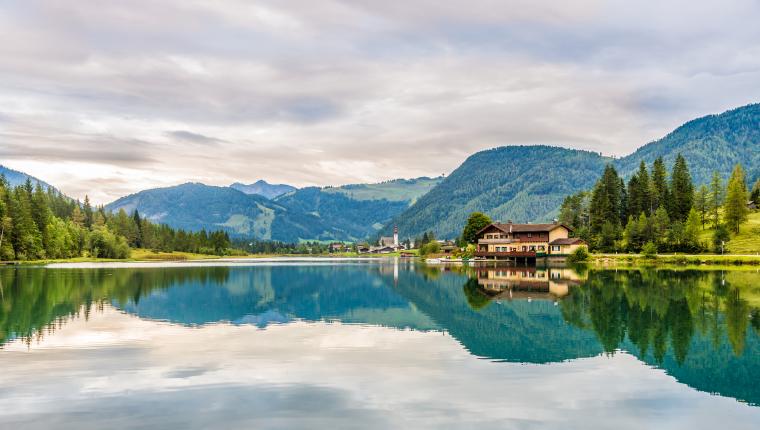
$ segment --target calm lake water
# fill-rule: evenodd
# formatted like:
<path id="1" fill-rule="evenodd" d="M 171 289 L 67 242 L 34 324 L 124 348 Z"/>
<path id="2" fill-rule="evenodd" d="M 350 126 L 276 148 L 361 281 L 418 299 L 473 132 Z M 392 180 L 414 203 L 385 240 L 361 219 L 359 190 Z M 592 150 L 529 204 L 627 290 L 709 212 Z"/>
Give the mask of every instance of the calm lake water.
<path id="1" fill-rule="evenodd" d="M 252 264 L 75 268 L 0 268 L 0 429 L 235 428 L 386 429 L 390 428 L 643 429 L 759 429 L 760 421 L 760 274 L 757 270 L 713 271 L 524 269 L 499 267 L 443 270 L 392 260 L 364 262 L 275 262 Z"/>

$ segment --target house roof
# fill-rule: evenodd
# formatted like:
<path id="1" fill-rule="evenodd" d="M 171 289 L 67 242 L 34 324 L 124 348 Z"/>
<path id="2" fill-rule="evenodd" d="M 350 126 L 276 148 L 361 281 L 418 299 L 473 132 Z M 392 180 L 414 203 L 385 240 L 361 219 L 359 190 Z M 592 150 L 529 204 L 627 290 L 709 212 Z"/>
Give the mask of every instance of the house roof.
<path id="1" fill-rule="evenodd" d="M 489 228 L 494 227 L 506 233 L 513 232 L 549 232 L 559 227 L 564 227 L 569 231 L 573 231 L 573 229 L 566 225 L 557 223 L 535 224 L 517 224 L 513 223 L 501 224 L 494 223 L 485 227 L 478 232 L 477 235 L 481 234 Z"/>
<path id="2" fill-rule="evenodd" d="M 560 238 L 553 241 L 548 245 L 566 245 L 581 244 L 585 244 L 585 241 L 579 238 Z"/>

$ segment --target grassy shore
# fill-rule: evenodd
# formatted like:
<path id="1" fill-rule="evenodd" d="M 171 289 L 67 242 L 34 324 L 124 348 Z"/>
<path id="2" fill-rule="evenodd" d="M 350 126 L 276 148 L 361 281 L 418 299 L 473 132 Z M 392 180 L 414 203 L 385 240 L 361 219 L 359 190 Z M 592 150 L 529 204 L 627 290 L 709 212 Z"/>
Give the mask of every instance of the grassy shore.
<path id="1" fill-rule="evenodd" d="M 324 254 L 257 254 L 226 256 L 222 257 L 217 255 L 191 253 L 174 251 L 172 252 L 157 252 L 147 249 L 132 249 L 129 259 L 111 259 L 87 257 L 80 257 L 64 259 L 48 259 L 25 261 L 10 261 L 0 262 L 0 265 L 32 265 L 36 266 L 57 263 L 78 263 L 101 262 L 152 262 L 185 261 L 214 260 L 222 258 L 230 259 L 285 258 L 311 257 L 324 258 L 376 258 L 399 257 L 400 253 L 397 252 L 385 254 L 360 254 L 351 252 Z"/>
<path id="2" fill-rule="evenodd" d="M 735 254 L 725 255 L 703 254 L 662 254 L 658 255 L 654 258 L 648 258 L 640 254 L 593 254 L 591 258 L 591 262 L 596 265 L 607 266 L 664 266 L 668 265 L 679 266 L 698 266 L 702 265 L 721 266 L 732 266 L 741 265 L 756 266 L 760 265 L 760 255 L 751 255 L 747 254 L 739 255 Z"/>
<path id="3" fill-rule="evenodd" d="M 760 253 L 760 211 L 756 211 L 749 214 L 747 222 L 743 223 L 738 234 L 731 234 L 731 238 L 727 244 L 726 251 L 735 254 L 755 254 Z M 712 243 L 712 238 L 715 230 L 709 227 L 700 233 L 700 241 L 708 244 Z"/>

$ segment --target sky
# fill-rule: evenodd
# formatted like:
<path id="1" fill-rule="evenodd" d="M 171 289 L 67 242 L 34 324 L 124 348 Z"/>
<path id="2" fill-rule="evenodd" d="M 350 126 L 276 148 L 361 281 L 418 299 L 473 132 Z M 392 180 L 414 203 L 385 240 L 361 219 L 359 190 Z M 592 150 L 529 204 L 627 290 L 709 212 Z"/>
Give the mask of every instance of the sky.
<path id="1" fill-rule="evenodd" d="M 139 190 L 194 181 L 217 185 L 262 180 L 299 186 L 343 184 L 448 174 L 476 151 L 504 145 L 548 144 L 621 156 L 664 135 L 689 119 L 760 101 L 760 2 L 755 0 L 669 1 L 580 0 L 566 3 L 548 0 L 348 1 L 150 0 L 89 2 L 69 1 L 0 1 L 0 164 L 29 173 L 54 185 L 70 196 L 105 203 Z"/>

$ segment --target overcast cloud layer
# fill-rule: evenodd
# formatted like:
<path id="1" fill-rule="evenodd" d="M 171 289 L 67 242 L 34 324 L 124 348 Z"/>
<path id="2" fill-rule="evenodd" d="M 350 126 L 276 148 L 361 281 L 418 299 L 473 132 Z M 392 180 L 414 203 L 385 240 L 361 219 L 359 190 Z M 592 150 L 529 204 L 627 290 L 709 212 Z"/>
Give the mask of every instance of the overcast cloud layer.
<path id="1" fill-rule="evenodd" d="M 586 0 L 563 2 L 537 0 L 297 1 L 142 0 L 105 2 L 0 0 L 0 163 L 40 177 L 76 197 L 90 196 L 100 204 L 141 189 L 193 181 L 222 185 L 263 179 L 300 186 L 350 183 L 449 173 L 474 151 L 502 145 L 549 144 L 624 155 L 692 118 L 760 101 L 760 2 L 755 0 L 687 1 Z"/>

